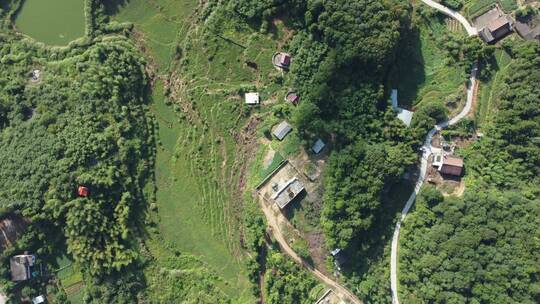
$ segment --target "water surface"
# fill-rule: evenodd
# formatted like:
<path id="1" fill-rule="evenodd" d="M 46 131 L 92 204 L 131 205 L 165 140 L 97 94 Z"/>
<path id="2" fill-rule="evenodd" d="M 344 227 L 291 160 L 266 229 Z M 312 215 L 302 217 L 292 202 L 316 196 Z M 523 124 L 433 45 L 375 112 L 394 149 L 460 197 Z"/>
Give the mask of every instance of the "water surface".
<path id="1" fill-rule="evenodd" d="M 51 45 L 66 45 L 71 41 L 84 35 L 85 21 L 83 0 L 25 0 L 23 6 L 16 19 L 16 26 L 19 31 L 41 42 Z"/>

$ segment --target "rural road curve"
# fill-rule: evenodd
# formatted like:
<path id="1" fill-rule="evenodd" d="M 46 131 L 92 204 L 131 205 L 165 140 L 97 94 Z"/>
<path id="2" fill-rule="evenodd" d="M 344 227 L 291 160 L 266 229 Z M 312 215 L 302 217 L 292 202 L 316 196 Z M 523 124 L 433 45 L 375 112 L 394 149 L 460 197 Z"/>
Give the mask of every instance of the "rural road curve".
<path id="1" fill-rule="evenodd" d="M 423 151 L 420 167 L 420 172 L 414 190 L 405 205 L 402 211 L 401 216 L 396 225 L 393 236 L 391 247 L 391 284 L 392 300 L 393 304 L 399 304 L 397 268 L 398 256 L 398 248 L 400 229 L 424 182 L 428 166 L 428 159 L 432 152 L 432 147 L 431 142 L 434 135 L 441 130 L 451 125 L 455 124 L 468 115 L 472 107 L 474 96 L 474 91 L 476 84 L 476 79 L 478 70 L 478 66 L 475 64 L 471 73 L 471 77 L 467 89 L 467 98 L 465 106 L 460 113 L 448 121 L 438 124 L 428 132 L 421 150 Z M 477 35 L 477 30 L 460 14 L 438 3 L 431 0 L 421 0 L 426 4 L 459 21 L 465 28 L 470 36 Z"/>
<path id="2" fill-rule="evenodd" d="M 462 15 L 460 13 L 450 9 L 449 8 L 444 6 L 439 3 L 432 0 L 422 0 L 425 4 L 460 22 L 465 28 L 469 36 L 473 36 L 478 34 L 478 32 L 476 28 L 470 24 L 468 20 Z"/>
<path id="3" fill-rule="evenodd" d="M 267 220 L 268 225 L 271 229 L 273 235 L 283 251 L 300 264 L 321 281 L 331 288 L 340 298 L 347 298 L 351 304 L 362 304 L 364 303 L 351 292 L 349 290 L 316 269 L 303 260 L 288 244 L 279 227 L 279 221 L 287 221 L 279 211 L 276 216 L 272 208 L 266 205 L 262 198 L 260 199 L 260 204 Z"/>

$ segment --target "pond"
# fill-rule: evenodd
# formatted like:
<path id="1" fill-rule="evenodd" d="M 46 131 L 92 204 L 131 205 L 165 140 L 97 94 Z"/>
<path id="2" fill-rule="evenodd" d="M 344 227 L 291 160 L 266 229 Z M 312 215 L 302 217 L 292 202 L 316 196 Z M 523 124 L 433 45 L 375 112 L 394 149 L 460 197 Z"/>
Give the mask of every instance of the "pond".
<path id="1" fill-rule="evenodd" d="M 62 45 L 66 45 L 71 41 L 84 35 L 85 26 L 84 7 L 84 0 L 25 0 L 23 6 L 16 19 L 16 24 L 17 30 L 45 44 L 58 46 Z"/>

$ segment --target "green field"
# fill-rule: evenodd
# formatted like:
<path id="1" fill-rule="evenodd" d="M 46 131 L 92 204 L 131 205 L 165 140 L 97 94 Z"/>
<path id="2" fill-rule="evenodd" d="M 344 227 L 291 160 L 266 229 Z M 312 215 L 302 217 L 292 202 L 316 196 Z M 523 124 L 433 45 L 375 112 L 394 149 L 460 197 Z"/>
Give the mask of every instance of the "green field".
<path id="1" fill-rule="evenodd" d="M 498 3 L 502 9 L 507 13 L 509 13 L 518 8 L 516 0 L 467 0 L 463 1 L 464 5 L 462 10 L 471 18 L 477 17 L 488 10 L 493 7 Z"/>
<path id="2" fill-rule="evenodd" d="M 25 0 L 23 6 L 16 19 L 16 28 L 23 33 L 41 42 L 51 45 L 66 45 L 71 41 L 84 35 L 85 24 L 84 9 L 84 0 Z"/>
<path id="3" fill-rule="evenodd" d="M 496 65 L 494 68 L 494 72 L 491 78 L 486 82 L 481 84 L 479 89 L 478 100 L 479 105 L 476 114 L 475 113 L 477 125 L 481 127 L 490 124 L 493 120 L 496 114 L 496 110 L 498 103 L 498 92 L 505 74 L 508 70 L 508 67 L 511 61 L 510 56 L 505 51 L 498 49 L 495 53 Z"/>
<path id="4" fill-rule="evenodd" d="M 107 10 L 119 21 L 126 21 L 135 23 L 135 39 L 146 51 L 147 58 L 161 80 L 154 85 L 152 110 L 158 122 L 158 141 L 156 170 L 157 204 L 160 233 L 166 242 L 170 243 L 180 250 L 200 258 L 210 270 L 221 278 L 220 288 L 230 297 L 244 303 L 254 302 L 245 266 L 246 254 L 240 243 L 242 236 L 243 173 L 248 162 L 244 151 L 258 148 L 258 137 L 256 124 L 250 128 L 242 128 L 249 122 L 248 118 L 267 115 L 262 108 L 248 108 L 243 101 L 243 91 L 258 89 L 263 100 L 276 99 L 285 92 L 273 79 L 281 77 L 271 64 L 271 57 L 276 48 L 276 43 L 271 36 L 262 35 L 245 25 L 233 24 L 224 12 L 213 12 L 204 26 L 198 23 L 198 16 L 201 12 L 197 1 L 151 1 L 134 0 L 123 6 L 110 5 Z M 256 69 L 246 66 L 247 61 L 256 63 Z"/>

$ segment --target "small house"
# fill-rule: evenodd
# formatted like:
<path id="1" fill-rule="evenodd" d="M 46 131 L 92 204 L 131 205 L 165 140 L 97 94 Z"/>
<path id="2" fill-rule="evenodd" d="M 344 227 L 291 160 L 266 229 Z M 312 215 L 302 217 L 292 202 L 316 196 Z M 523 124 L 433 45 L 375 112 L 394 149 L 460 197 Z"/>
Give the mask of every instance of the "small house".
<path id="1" fill-rule="evenodd" d="M 274 129 L 273 134 L 279 141 L 283 140 L 286 136 L 292 129 L 292 127 L 288 122 L 284 121 L 283 121 Z"/>
<path id="2" fill-rule="evenodd" d="M 342 265 L 345 263 L 345 258 L 344 258 L 342 250 L 339 248 L 337 248 L 331 251 L 331 253 L 334 259 L 334 265 L 338 271 L 342 271 L 341 270 Z"/>
<path id="3" fill-rule="evenodd" d="M 414 112 L 399 107 L 398 102 L 398 91 L 397 89 L 393 89 L 391 93 L 391 98 L 392 108 L 397 114 L 397 118 L 403 122 L 407 127 L 410 126 L 414 113 Z"/>
<path id="4" fill-rule="evenodd" d="M 45 303 L 45 297 L 42 295 L 40 295 L 32 299 L 32 303 L 35 304 L 40 304 Z"/>
<path id="5" fill-rule="evenodd" d="M 80 197 L 85 197 L 89 196 L 89 189 L 87 187 L 83 186 L 79 186 L 77 192 Z"/>
<path id="6" fill-rule="evenodd" d="M 295 105 L 297 105 L 298 104 L 300 99 L 298 95 L 297 94 L 293 92 L 288 92 L 285 98 L 286 101 L 290 102 Z"/>
<path id="7" fill-rule="evenodd" d="M 295 177 L 290 180 L 286 182 L 280 187 L 277 185 L 272 189 L 276 192 L 272 196 L 272 198 L 276 203 L 280 209 L 283 209 L 296 198 L 299 194 L 303 192 L 305 188 L 298 178 Z"/>
<path id="8" fill-rule="evenodd" d="M 447 155 L 448 156 L 443 156 L 441 166 L 439 167 L 439 171 L 443 174 L 455 176 L 461 176 L 463 171 L 463 159 L 455 156 Z"/>
<path id="9" fill-rule="evenodd" d="M 245 103 L 249 105 L 255 105 L 259 104 L 260 100 L 260 98 L 259 93 L 255 92 L 245 93 Z"/>
<path id="10" fill-rule="evenodd" d="M 31 269 L 34 266 L 36 258 L 35 255 L 22 254 L 24 255 L 18 255 L 10 258 L 10 268 L 12 280 L 16 282 L 28 280 L 32 278 L 32 274 Z"/>
<path id="11" fill-rule="evenodd" d="M 325 143 L 320 139 L 318 139 L 315 143 L 312 148 L 312 150 L 315 154 L 319 154 L 324 148 L 325 147 Z"/>
<path id="12" fill-rule="evenodd" d="M 290 65 L 292 60 L 292 56 L 290 54 L 281 52 L 278 52 L 273 55 L 272 60 L 274 66 L 281 69 L 287 69 Z"/>

